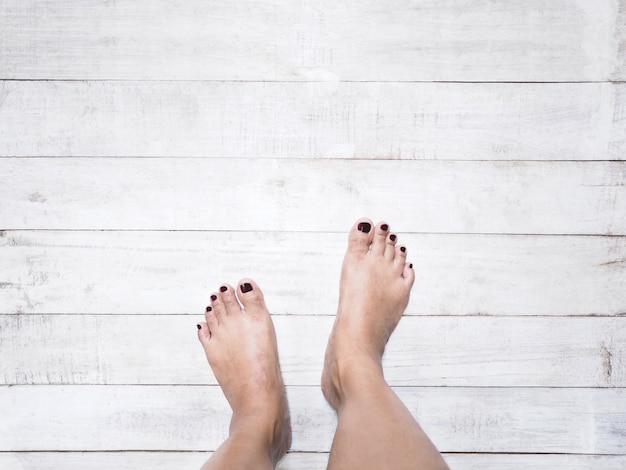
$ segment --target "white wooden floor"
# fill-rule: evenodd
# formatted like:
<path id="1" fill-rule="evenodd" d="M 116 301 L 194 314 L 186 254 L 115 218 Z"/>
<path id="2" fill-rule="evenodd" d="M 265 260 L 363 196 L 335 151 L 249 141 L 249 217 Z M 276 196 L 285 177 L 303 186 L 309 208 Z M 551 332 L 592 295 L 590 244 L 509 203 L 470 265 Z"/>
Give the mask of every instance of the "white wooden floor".
<path id="1" fill-rule="evenodd" d="M 276 324 L 282 364 L 292 407 L 294 442 L 280 469 L 324 469 L 336 419 L 317 388 L 326 338 L 332 324 L 346 231 L 359 215 L 388 221 L 406 243 L 418 277 L 408 310 L 389 346 L 385 364 L 388 379 L 455 469 L 626 469 L 626 0 L 359 0 L 173 1 L 159 0 L 0 1 L 0 470 L 169 469 L 198 468 L 225 437 L 230 413 L 196 341 L 196 326 L 210 293 L 222 282 L 253 276 L 263 287 Z"/>

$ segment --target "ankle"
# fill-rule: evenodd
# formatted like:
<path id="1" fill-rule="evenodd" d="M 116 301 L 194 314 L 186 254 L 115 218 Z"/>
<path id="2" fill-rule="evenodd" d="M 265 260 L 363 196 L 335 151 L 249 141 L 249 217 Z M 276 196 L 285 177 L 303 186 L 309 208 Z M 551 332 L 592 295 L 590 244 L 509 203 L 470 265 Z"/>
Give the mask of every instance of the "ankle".
<path id="1" fill-rule="evenodd" d="M 347 401 L 353 398 L 357 398 L 361 393 L 366 392 L 379 384 L 386 385 L 384 378 L 381 360 L 375 355 L 354 353 L 354 354 L 330 361 L 325 367 L 325 376 L 322 381 L 322 391 L 326 399 L 336 411 Z"/>
<path id="2" fill-rule="evenodd" d="M 291 444 L 291 437 L 290 418 L 287 410 L 287 414 L 273 413 L 234 413 L 230 423 L 229 438 L 243 441 L 248 443 L 252 446 L 263 449 L 274 463 L 278 462 L 286 452 Z"/>

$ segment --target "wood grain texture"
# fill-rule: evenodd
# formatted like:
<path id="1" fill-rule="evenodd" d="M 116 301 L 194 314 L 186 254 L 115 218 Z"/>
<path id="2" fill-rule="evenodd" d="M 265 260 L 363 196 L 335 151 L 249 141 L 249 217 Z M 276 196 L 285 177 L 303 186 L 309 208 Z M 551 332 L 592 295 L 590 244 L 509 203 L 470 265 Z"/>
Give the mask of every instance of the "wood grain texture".
<path id="1" fill-rule="evenodd" d="M 70 0 L 62 2 L 0 1 L 0 468 L 4 470 L 197 468 L 226 437 L 230 411 L 197 343 L 195 325 L 211 292 L 221 283 L 252 275 L 264 288 L 277 328 L 282 366 L 289 389 L 295 434 L 294 448 L 278 469 L 324 469 L 336 421 L 318 386 L 324 348 L 335 310 L 339 269 L 349 225 L 357 216 L 386 217 L 408 248 L 418 277 L 407 313 L 389 344 L 385 360 L 386 376 L 454 468 L 552 468 L 616 470 L 626 468 L 626 270 L 626 0 L 455 0 L 334 2 L 330 0 L 217 2 L 149 0 Z"/>
<path id="2" fill-rule="evenodd" d="M 622 387 L 626 385 L 626 318 L 571 318 L 533 317 L 526 318 L 454 317 L 405 317 L 389 342 L 384 362 L 386 379 L 392 385 L 415 386 Z M 195 325 L 202 317 L 169 316 L 67 315 L 26 316 L 2 315 L 0 322 L 0 385 L 25 384 L 216 384 L 197 339 Z M 318 385 L 323 365 L 324 352 L 334 317 L 304 316 L 274 316 L 283 374 L 288 385 Z"/>
<path id="3" fill-rule="evenodd" d="M 0 453 L 0 467 L 6 470 L 83 470 L 87 469 L 92 470 L 174 470 L 199 468 L 210 456 L 211 452 L 36 452 Z M 561 455 L 467 454 L 444 454 L 444 458 L 453 469 L 482 470 L 486 468 L 496 468 L 500 470 L 512 470 L 545 469 L 549 468 L 575 470 L 622 470 L 626 465 L 626 455 Z M 328 460 L 328 453 L 289 452 L 277 466 L 277 470 L 325 470 Z"/>
<path id="4" fill-rule="evenodd" d="M 230 412 L 219 388 L 214 386 L 4 386 L 0 388 L 0 410 L 4 423 L 0 430 L 0 451 L 58 450 L 214 450 L 226 437 Z M 626 402 L 623 389 L 521 389 L 499 388 L 422 388 L 400 387 L 395 390 L 442 452 L 548 453 L 619 454 L 623 452 L 623 437 L 626 430 Z M 292 451 L 328 451 L 335 428 L 335 416 L 317 387 L 288 387 L 294 437 Z"/>
<path id="5" fill-rule="evenodd" d="M 252 277 L 262 286 L 272 313 L 296 315 L 303 314 L 334 315 L 337 305 L 339 272 L 347 241 L 346 233 L 270 232 L 192 232 L 0 231 L 0 313 L 133 314 L 195 314 L 201 311 L 212 292 L 223 282 L 235 283 L 244 277 Z M 399 241 L 408 247 L 409 261 L 414 263 L 416 279 L 406 315 L 623 315 L 626 311 L 624 261 L 626 257 L 626 237 L 472 235 L 418 234 L 399 231 Z"/>
<path id="6" fill-rule="evenodd" d="M 172 82 L 152 81 L 110 82 L 0 81 L 0 156 L 102 156 L 314 158 L 481 160 L 622 160 L 626 157 L 626 127 L 621 114 L 626 105 L 626 85 L 606 83 L 565 84 L 561 83 L 308 83 Z"/>
<path id="7" fill-rule="evenodd" d="M 523 3 L 457 0 L 415 2 L 400 0 L 387 1 L 383 7 L 374 0 L 346 4 L 323 0 L 296 3 L 285 1 L 198 2 L 75 0 L 63 3 L 10 0 L 2 3 L 0 14 L 4 19 L 0 60 L 3 65 L 0 78 L 59 79 L 154 79 L 244 80 L 535 81 L 600 81 L 621 76 L 623 56 L 618 51 L 620 37 L 615 33 L 619 6 L 617 0 L 578 1 L 528 0 Z"/>
<path id="8" fill-rule="evenodd" d="M 0 177 L 12 184 L 0 186 L 0 227 L 7 229 L 117 229 L 306 231 L 345 230 L 346 223 L 366 214 L 376 217 L 383 214 L 400 230 L 422 232 L 570 234 L 626 234 L 626 164 L 622 162 L 482 162 L 216 159 L 27 158 L 0 158 Z"/>
<path id="9" fill-rule="evenodd" d="M 626 81 L 626 0 L 618 0 L 618 13 L 616 18 L 615 35 L 614 34 L 617 53 L 616 67 L 612 77 L 613 80 L 618 81 Z"/>

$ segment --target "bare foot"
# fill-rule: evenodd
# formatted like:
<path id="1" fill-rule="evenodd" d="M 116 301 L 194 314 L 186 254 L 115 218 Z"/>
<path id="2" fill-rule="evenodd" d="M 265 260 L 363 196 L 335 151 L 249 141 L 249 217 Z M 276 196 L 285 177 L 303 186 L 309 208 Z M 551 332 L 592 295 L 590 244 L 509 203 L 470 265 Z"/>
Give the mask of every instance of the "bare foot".
<path id="1" fill-rule="evenodd" d="M 340 294 L 338 311 L 326 352 L 322 381 L 322 390 L 327 401 L 336 409 L 340 407 L 345 393 L 351 386 L 359 387 L 358 378 L 374 375 L 382 377 L 382 357 L 385 346 L 401 317 L 408 303 L 410 291 L 415 278 L 412 265 L 406 262 L 406 247 L 397 243 L 397 235 L 390 232 L 388 224 L 382 222 L 375 226 L 370 219 L 359 219 L 350 230 L 347 251 L 343 262 L 340 285 Z"/>
<path id="2" fill-rule="evenodd" d="M 198 325 L 198 335 L 211 368 L 233 411 L 229 433 L 245 433 L 249 439 L 256 439 L 267 448 L 270 460 L 275 463 L 285 454 L 291 443 L 290 420 L 285 389 L 279 365 L 276 338 L 273 324 L 261 291 L 257 284 L 248 278 L 238 284 L 237 291 L 227 284 L 220 287 L 220 291 L 211 295 L 211 306 L 207 307 L 205 316 L 206 322 Z"/>

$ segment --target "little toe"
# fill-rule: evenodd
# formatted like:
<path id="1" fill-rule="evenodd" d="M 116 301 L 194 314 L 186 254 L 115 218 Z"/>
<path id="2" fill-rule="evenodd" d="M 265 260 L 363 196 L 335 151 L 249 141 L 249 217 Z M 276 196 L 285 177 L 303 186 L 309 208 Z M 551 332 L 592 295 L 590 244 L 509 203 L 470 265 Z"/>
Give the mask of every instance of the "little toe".
<path id="1" fill-rule="evenodd" d="M 198 334 L 198 338 L 205 349 L 211 337 L 211 334 L 209 326 L 205 322 L 201 322 L 197 324 Z"/>
<path id="2" fill-rule="evenodd" d="M 349 233 L 349 238 L 347 252 L 351 254 L 362 255 L 368 253 L 370 245 L 372 241 L 373 234 L 373 224 L 371 220 L 366 218 L 360 218 L 353 226 Z"/>
<path id="3" fill-rule="evenodd" d="M 243 306 L 246 313 L 254 315 L 257 314 L 268 314 L 267 308 L 265 304 L 263 294 L 260 288 L 256 282 L 248 278 L 246 278 L 241 280 L 238 284 L 237 297 Z"/>
<path id="4" fill-rule="evenodd" d="M 241 313 L 241 308 L 239 303 L 237 300 L 233 287 L 227 284 L 223 284 L 220 288 L 219 296 L 222 300 L 225 307 L 226 314 L 229 315 L 234 314 Z"/>
<path id="5" fill-rule="evenodd" d="M 384 255 L 387 260 L 393 260 L 395 256 L 395 247 L 397 240 L 397 235 L 394 233 L 389 233 L 386 239 L 386 243 Z"/>
<path id="6" fill-rule="evenodd" d="M 386 222 L 381 222 L 375 227 L 371 247 L 371 252 L 376 255 L 382 255 L 385 251 L 386 242 L 389 230 L 389 226 Z"/>
<path id="7" fill-rule="evenodd" d="M 404 267 L 402 275 L 409 287 L 409 288 L 413 285 L 415 278 L 415 272 L 412 263 L 407 262 Z"/>

